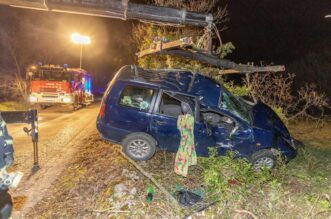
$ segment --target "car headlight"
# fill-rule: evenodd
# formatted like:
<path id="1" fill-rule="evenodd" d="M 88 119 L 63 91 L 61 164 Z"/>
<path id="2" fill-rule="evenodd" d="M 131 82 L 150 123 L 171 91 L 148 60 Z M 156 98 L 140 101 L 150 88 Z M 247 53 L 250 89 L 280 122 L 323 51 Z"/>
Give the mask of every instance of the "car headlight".
<path id="1" fill-rule="evenodd" d="M 29 102 L 33 102 L 31 103 L 36 102 L 38 101 L 38 98 L 35 96 L 31 96 L 33 95 L 29 96 Z"/>
<path id="2" fill-rule="evenodd" d="M 71 102 L 71 98 L 69 97 L 65 97 L 61 100 L 65 103 L 70 103 Z"/>

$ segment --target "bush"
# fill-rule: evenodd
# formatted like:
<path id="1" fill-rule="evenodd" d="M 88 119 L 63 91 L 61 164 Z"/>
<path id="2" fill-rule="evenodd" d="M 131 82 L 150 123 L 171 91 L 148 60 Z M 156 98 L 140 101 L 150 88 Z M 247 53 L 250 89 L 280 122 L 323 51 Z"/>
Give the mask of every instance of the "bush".
<path id="1" fill-rule="evenodd" d="M 295 76 L 294 74 L 272 73 L 257 73 L 249 75 L 246 81 L 246 85 L 250 90 L 252 95 L 257 99 L 272 107 L 283 121 L 295 120 L 301 118 L 319 120 L 324 117 L 324 108 L 329 107 L 328 99 L 326 97 L 323 93 L 318 93 L 313 85 L 309 85 L 307 84 L 294 92 L 292 85 L 293 85 Z"/>
<path id="2" fill-rule="evenodd" d="M 248 86 L 244 85 L 240 86 L 238 85 L 234 85 L 233 81 L 229 81 L 231 82 L 224 82 L 222 83 L 224 87 L 225 87 L 233 94 L 237 96 L 250 96 L 250 90 Z"/>
<path id="3" fill-rule="evenodd" d="M 1 80 L 0 89 L 0 101 L 5 101 L 18 100 L 22 101 L 26 100 L 27 94 L 27 86 L 26 81 L 21 78 L 18 74 L 13 74 L 4 72 L 0 72 L 0 82 Z"/>
<path id="4" fill-rule="evenodd" d="M 260 171 L 256 171 L 251 164 L 245 159 L 239 158 L 235 158 L 237 152 L 231 151 L 227 152 L 226 156 L 217 156 L 217 148 L 209 148 L 209 152 L 210 154 L 208 158 L 202 158 L 203 174 L 204 185 L 206 186 L 209 196 L 213 199 L 215 199 L 221 195 L 224 197 L 229 195 L 235 191 L 243 193 L 247 192 L 250 187 L 258 188 L 263 185 L 271 181 L 273 184 L 278 183 L 282 180 L 285 174 L 285 166 L 281 161 L 277 169 L 272 170 L 266 169 L 261 169 Z"/>

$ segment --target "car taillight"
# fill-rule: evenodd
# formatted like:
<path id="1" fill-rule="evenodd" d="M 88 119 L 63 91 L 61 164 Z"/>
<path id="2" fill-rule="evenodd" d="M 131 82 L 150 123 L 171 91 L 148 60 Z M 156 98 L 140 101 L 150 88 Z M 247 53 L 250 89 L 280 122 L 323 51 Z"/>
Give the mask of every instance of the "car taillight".
<path id="1" fill-rule="evenodd" d="M 100 110 L 99 115 L 101 119 L 104 119 L 105 115 L 105 110 L 106 106 L 104 98 L 103 98 L 101 102 Z"/>

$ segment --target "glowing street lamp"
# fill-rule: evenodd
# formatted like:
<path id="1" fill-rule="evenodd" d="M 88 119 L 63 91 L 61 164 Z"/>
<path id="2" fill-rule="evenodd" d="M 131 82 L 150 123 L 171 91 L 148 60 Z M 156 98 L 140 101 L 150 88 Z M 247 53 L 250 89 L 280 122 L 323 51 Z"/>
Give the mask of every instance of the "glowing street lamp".
<path id="1" fill-rule="evenodd" d="M 70 35 L 70 38 L 73 43 L 76 44 L 80 45 L 80 68 L 82 68 L 82 60 L 83 46 L 86 45 L 90 44 L 91 42 L 91 41 L 90 37 L 82 35 L 78 33 L 74 33 Z"/>

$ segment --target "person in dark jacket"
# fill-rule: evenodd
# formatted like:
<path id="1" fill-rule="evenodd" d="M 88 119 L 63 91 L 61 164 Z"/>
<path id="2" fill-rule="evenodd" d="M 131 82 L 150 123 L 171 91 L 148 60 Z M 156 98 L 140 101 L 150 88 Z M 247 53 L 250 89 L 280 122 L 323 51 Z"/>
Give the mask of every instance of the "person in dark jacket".
<path id="1" fill-rule="evenodd" d="M 0 115 L 0 169 L 2 169 L 6 167 L 8 167 L 12 164 L 14 159 L 13 155 L 14 151 L 13 146 L 13 141 L 12 137 L 8 134 L 8 131 L 6 127 L 6 123 L 5 122 L 1 116 L 1 112 Z"/>
<path id="2" fill-rule="evenodd" d="M 9 185 L 4 181 L 8 179 L 8 175 L 9 176 L 5 170 L 5 169 L 11 165 L 12 165 L 14 159 L 13 155 L 14 151 L 13 146 L 13 141 L 12 137 L 8 134 L 8 132 L 5 121 L 3 119 L 0 112 L 0 219 L 6 219 L 10 217 L 11 216 L 12 208 L 12 200 L 10 194 L 8 193 L 8 189 Z"/>

